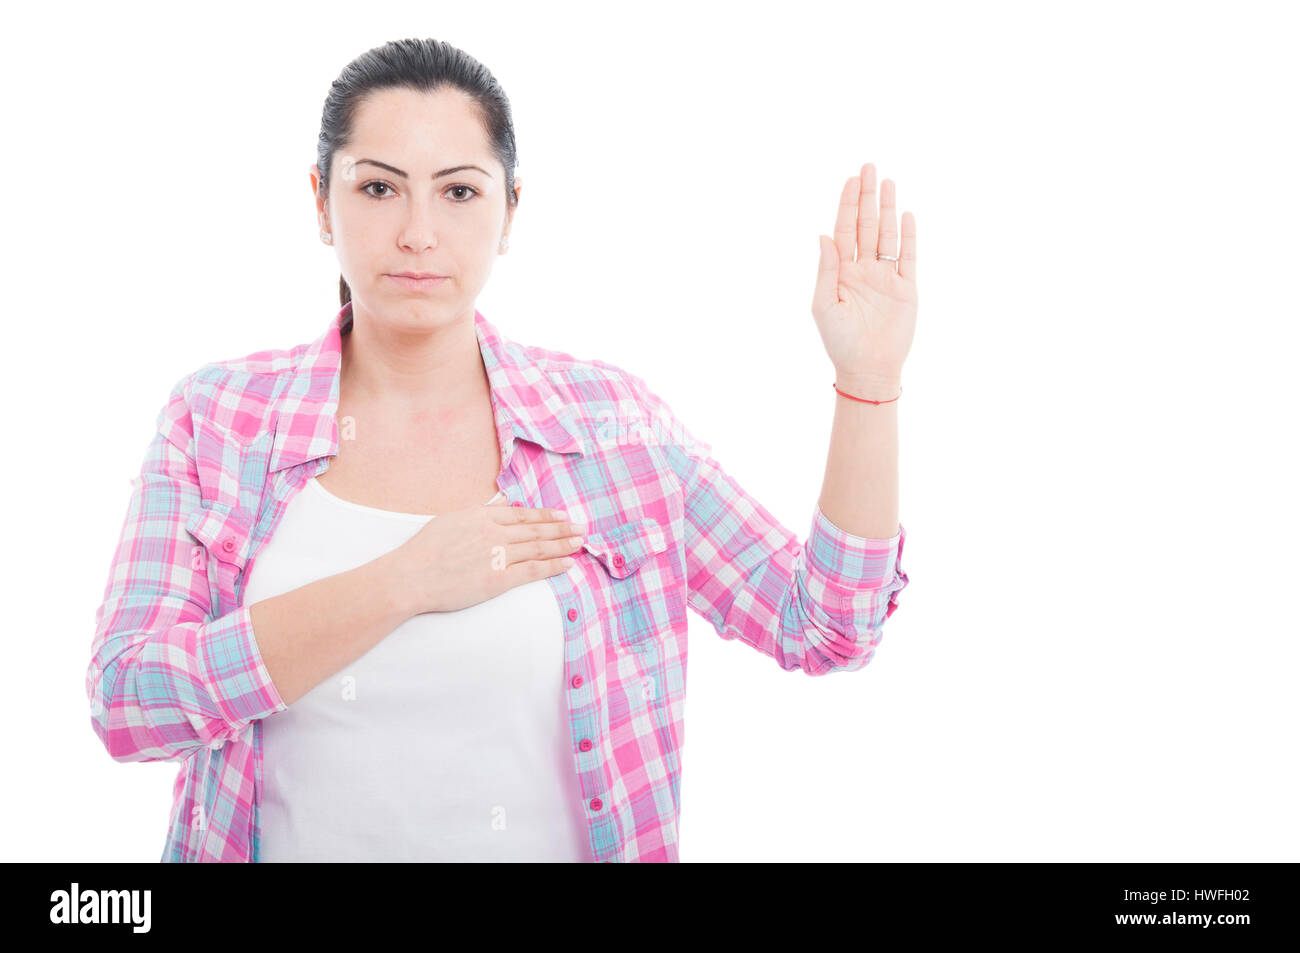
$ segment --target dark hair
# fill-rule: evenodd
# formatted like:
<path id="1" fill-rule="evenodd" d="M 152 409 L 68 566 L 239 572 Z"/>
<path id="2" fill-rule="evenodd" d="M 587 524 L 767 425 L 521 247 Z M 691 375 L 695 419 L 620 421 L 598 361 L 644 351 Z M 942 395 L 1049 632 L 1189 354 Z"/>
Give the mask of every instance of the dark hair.
<path id="1" fill-rule="evenodd" d="M 333 82 L 323 108 L 317 162 L 320 172 L 320 191 L 327 202 L 331 164 L 335 152 L 348 144 L 352 136 L 355 113 L 362 99 L 368 94 L 385 88 L 407 88 L 422 92 L 432 92 L 444 87 L 458 88 L 474 99 L 494 153 L 505 169 L 506 199 L 509 206 L 517 205 L 514 176 L 518 156 L 509 101 L 497 80 L 485 66 L 464 52 L 446 42 L 433 39 L 401 39 L 369 50 L 350 62 Z M 340 305 L 352 300 L 350 289 L 340 274 Z"/>

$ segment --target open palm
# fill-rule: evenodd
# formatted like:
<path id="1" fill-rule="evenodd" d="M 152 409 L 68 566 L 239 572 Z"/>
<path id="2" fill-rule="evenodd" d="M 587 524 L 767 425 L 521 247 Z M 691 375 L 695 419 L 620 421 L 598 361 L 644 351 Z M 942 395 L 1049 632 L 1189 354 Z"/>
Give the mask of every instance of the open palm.
<path id="1" fill-rule="evenodd" d="M 875 165 L 866 163 L 859 174 L 849 179 L 841 193 L 833 239 L 819 235 L 820 257 L 812 310 L 826 350 L 838 374 L 854 380 L 895 380 L 899 377 L 914 336 L 917 312 L 915 217 L 906 211 L 901 219 L 901 251 L 896 217 L 895 184 L 887 178 L 881 184 L 877 210 Z M 898 262 L 878 259 L 878 255 L 898 258 Z"/>

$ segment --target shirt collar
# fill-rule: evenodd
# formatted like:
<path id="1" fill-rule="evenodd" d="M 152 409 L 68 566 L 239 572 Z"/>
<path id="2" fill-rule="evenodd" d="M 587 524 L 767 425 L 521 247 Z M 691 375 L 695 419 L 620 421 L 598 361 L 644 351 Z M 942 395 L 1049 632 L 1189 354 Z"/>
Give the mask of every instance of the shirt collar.
<path id="1" fill-rule="evenodd" d="M 476 310 L 474 320 L 481 354 L 487 374 L 503 469 L 507 469 L 516 439 L 528 440 L 556 453 L 587 453 L 574 410 L 557 392 L 540 366 L 530 356 L 527 348 L 505 337 Z M 306 346 L 280 399 L 270 465 L 272 472 L 338 453 L 339 431 L 336 416 L 338 409 L 342 335 L 352 324 L 352 302 L 340 308 L 322 335 Z"/>

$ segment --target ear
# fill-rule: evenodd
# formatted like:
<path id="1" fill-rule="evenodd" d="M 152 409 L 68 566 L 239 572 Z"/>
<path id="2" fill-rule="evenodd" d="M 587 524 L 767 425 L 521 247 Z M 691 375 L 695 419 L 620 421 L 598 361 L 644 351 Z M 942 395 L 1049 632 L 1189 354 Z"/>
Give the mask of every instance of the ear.
<path id="1" fill-rule="evenodd" d="M 321 228 L 328 230 L 328 211 L 320 191 L 320 177 L 318 165 L 314 163 L 308 170 L 318 216 L 318 220 Z"/>
<path id="2" fill-rule="evenodd" d="M 517 205 L 507 204 L 507 216 L 506 221 L 507 227 L 513 226 L 513 219 L 518 207 Z M 522 190 L 522 180 L 516 176 L 515 182 L 515 186 L 517 193 L 521 194 Z"/>

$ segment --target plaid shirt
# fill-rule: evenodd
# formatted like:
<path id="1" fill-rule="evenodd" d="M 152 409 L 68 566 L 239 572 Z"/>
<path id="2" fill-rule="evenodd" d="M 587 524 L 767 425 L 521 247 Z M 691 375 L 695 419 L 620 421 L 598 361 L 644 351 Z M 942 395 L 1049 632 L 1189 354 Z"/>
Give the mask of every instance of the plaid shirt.
<path id="1" fill-rule="evenodd" d="M 677 861 L 687 641 L 687 606 L 707 619 L 723 639 L 738 639 L 789 669 L 812 675 L 859 670 L 868 664 L 908 577 L 899 565 L 906 531 L 886 540 L 846 534 L 816 509 L 804 544 L 726 474 L 641 379 L 613 365 L 510 341 L 476 311 L 475 326 L 489 382 L 502 463 L 497 485 L 514 505 L 561 508 L 588 525 L 584 553 L 566 573 L 549 577 L 565 629 L 564 678 L 569 734 L 593 855 L 598 861 Z M 262 720 L 286 708 L 264 664 L 242 594 L 245 580 L 294 495 L 329 466 L 339 447 L 338 404 L 342 339 L 353 317 L 348 303 L 315 342 L 205 365 L 178 381 L 162 411 L 132 492 L 96 625 L 86 684 L 94 730 L 115 761 L 179 761 L 163 862 L 259 860 L 259 805 L 262 786 Z"/>

